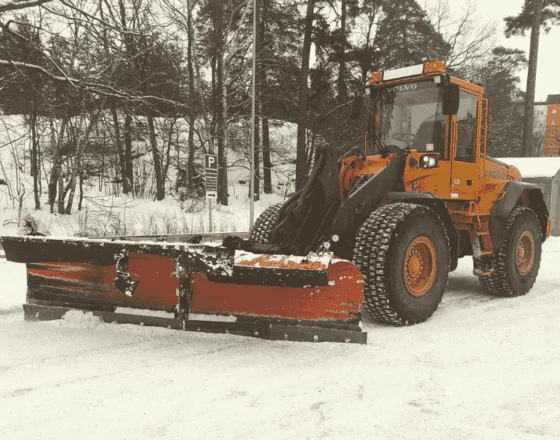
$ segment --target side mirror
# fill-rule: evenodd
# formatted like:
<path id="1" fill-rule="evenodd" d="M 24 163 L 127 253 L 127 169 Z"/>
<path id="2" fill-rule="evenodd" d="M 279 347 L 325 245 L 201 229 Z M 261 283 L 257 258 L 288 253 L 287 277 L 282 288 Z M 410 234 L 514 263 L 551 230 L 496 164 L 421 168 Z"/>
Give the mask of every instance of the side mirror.
<path id="1" fill-rule="evenodd" d="M 460 100 L 460 90 L 459 85 L 455 84 L 445 84 L 443 92 L 443 100 L 442 111 L 443 115 L 447 116 L 456 115 L 458 112 Z"/>

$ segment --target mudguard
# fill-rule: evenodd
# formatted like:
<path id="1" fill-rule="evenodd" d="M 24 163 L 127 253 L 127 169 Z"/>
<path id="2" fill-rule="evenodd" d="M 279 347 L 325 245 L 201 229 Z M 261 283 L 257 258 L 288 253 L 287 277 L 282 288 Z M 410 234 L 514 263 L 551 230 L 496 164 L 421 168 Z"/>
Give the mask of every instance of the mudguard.
<path id="1" fill-rule="evenodd" d="M 427 206 L 434 210 L 439 216 L 443 222 L 447 232 L 450 244 L 450 253 L 452 257 L 456 259 L 459 258 L 459 236 L 446 207 L 443 201 L 437 196 L 431 193 L 417 192 L 391 191 L 386 196 L 386 200 L 410 202 Z"/>
<path id="2" fill-rule="evenodd" d="M 505 195 L 503 199 L 497 201 L 492 208 L 490 213 L 489 226 L 493 249 L 498 249 L 503 243 L 505 236 L 507 220 L 511 212 L 525 191 L 529 194 L 528 200 L 530 208 L 534 210 L 539 220 L 542 232 L 543 242 L 546 238 L 547 227 L 549 214 L 540 188 L 536 185 L 524 182 L 511 181 L 506 184 L 504 189 Z"/>
<path id="3" fill-rule="evenodd" d="M 549 216 L 549 212 L 545 202 L 543 194 L 540 188 L 536 185 L 528 183 L 522 182 L 526 192 L 528 193 L 528 200 L 529 206 L 536 214 L 538 218 L 540 223 L 543 240 L 543 242 L 545 241 L 548 235 L 547 235 Z"/>

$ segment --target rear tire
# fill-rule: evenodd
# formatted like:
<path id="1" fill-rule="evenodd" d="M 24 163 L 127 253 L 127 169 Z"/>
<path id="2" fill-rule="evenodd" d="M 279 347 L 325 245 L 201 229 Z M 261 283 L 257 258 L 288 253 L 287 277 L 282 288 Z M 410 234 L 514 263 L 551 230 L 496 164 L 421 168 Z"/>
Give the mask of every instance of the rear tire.
<path id="1" fill-rule="evenodd" d="M 438 215 L 429 207 L 406 203 L 395 203 L 380 208 L 372 213 L 359 229 L 357 234 L 353 261 L 361 271 L 364 278 L 364 308 L 376 319 L 397 325 L 409 325 L 425 321 L 433 314 L 439 305 L 447 282 L 450 259 L 448 237 L 443 223 Z"/>
<path id="2" fill-rule="evenodd" d="M 504 243 L 496 252 L 493 261 L 494 272 L 490 275 L 483 275 L 478 278 L 487 292 L 495 296 L 508 297 L 514 297 L 526 294 L 533 286 L 536 280 L 540 266 L 542 247 L 542 235 L 540 225 L 536 215 L 531 209 L 524 207 L 518 207 L 511 211 L 507 222 Z"/>
<path id="3" fill-rule="evenodd" d="M 258 243 L 266 244 L 270 243 L 272 229 L 276 226 L 279 212 L 283 205 L 283 203 L 279 203 L 269 207 L 259 215 L 249 235 L 249 240 Z"/>

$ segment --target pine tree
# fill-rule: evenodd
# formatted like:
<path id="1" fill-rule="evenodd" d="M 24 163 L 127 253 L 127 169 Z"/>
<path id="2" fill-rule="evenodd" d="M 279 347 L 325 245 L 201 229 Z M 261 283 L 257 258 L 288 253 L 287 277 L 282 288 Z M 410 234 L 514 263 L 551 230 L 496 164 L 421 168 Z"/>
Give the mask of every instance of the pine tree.
<path id="1" fill-rule="evenodd" d="M 523 151 L 525 156 L 530 156 L 533 148 L 533 138 L 534 104 L 535 94 L 540 30 L 542 26 L 547 33 L 552 26 L 560 23 L 560 0 L 525 0 L 523 6 L 522 10 L 518 15 L 505 18 L 506 26 L 506 36 L 517 35 L 524 35 L 526 30 L 531 29 L 531 40 L 529 56 L 529 61 L 523 125 Z"/>

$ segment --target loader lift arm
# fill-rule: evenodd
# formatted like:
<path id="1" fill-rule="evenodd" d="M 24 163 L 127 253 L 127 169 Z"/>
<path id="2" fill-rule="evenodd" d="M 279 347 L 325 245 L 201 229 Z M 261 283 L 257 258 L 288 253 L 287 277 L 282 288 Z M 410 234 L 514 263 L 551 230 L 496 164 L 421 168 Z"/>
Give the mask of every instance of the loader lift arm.
<path id="1" fill-rule="evenodd" d="M 356 148 L 341 157 L 340 151 L 334 146 L 321 145 L 317 150 L 313 170 L 304 187 L 292 195 L 279 211 L 277 222 L 271 233 L 270 243 L 262 244 L 231 237 L 224 239 L 223 246 L 227 248 L 238 249 L 259 253 L 275 253 L 291 255 L 305 255 L 320 250 L 326 241 L 338 257 L 352 259 L 352 249 L 356 232 L 367 217 L 391 191 L 401 184 L 404 165 L 408 151 L 399 152 L 380 173 L 368 177 L 341 202 L 339 183 L 340 161 L 354 152 Z M 365 157 L 358 150 L 355 161 L 364 161 Z M 338 236 L 338 241 L 334 242 L 330 239 L 334 235 Z"/>
<path id="2" fill-rule="evenodd" d="M 339 169 L 338 158 L 340 153 L 334 146 L 322 145 L 317 148 L 314 167 L 304 187 L 293 195 L 284 205 L 280 211 L 276 227 L 272 230 L 271 244 L 276 245 L 283 254 L 305 255 L 316 250 L 329 234 L 334 217 L 340 205 L 338 182 Z"/>

